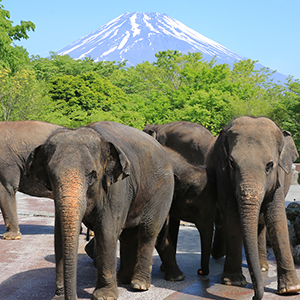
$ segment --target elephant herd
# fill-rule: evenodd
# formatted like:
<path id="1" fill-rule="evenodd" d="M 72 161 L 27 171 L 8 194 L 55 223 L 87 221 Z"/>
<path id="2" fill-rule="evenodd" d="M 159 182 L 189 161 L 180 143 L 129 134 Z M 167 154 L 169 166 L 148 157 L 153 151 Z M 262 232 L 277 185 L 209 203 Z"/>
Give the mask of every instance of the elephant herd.
<path id="1" fill-rule="evenodd" d="M 146 290 L 150 288 L 153 249 L 157 249 L 162 262 L 161 268 L 165 273 L 165 279 L 175 281 L 185 279 L 176 261 L 176 247 L 180 220 L 194 223 L 199 232 L 201 240 L 201 265 L 198 275 L 208 275 L 210 255 L 217 259 L 226 255 L 222 279 L 222 284 L 245 286 L 246 280 L 242 272 L 242 250 L 243 244 L 254 290 L 254 299 L 262 299 L 264 291 L 262 272 L 269 270 L 266 255 L 266 236 L 267 232 L 277 261 L 278 294 L 294 294 L 300 291 L 300 283 L 297 277 L 290 249 L 285 207 L 285 198 L 291 182 L 292 164 L 299 156 L 290 132 L 280 130 L 278 126 L 268 118 L 241 117 L 232 121 L 215 137 L 201 125 L 182 121 L 159 125 L 147 125 L 143 131 L 118 123 L 103 121 L 75 129 L 70 129 L 56 125 L 37 121 L 0 122 L 0 206 L 7 230 L 2 239 L 20 239 L 21 235 L 18 224 L 15 194 L 20 191 L 33 196 L 53 198 L 55 203 L 55 233 L 56 287 L 54 299 L 77 299 L 76 290 L 77 254 L 81 222 L 94 232 L 95 236 L 87 245 L 87 251 L 92 258 L 97 269 L 97 281 L 93 296 L 94 300 L 119 298 L 117 283 L 129 283 L 136 290 Z M 120 240 L 120 267 L 117 271 L 115 250 Z"/>

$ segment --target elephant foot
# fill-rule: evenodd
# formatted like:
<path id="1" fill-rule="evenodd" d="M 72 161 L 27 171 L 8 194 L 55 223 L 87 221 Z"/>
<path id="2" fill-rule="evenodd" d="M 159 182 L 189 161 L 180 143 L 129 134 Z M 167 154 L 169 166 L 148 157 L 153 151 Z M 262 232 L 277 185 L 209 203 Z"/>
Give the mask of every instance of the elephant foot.
<path id="1" fill-rule="evenodd" d="M 182 281 L 185 277 L 184 273 L 180 270 L 177 264 L 176 265 L 165 267 L 164 266 L 165 274 L 165 280 L 170 281 Z"/>
<path id="2" fill-rule="evenodd" d="M 290 280 L 283 282 L 279 279 L 277 294 L 294 294 L 300 292 L 300 283 L 298 279 L 296 278 L 292 279 L 294 280 Z"/>
<path id="3" fill-rule="evenodd" d="M 207 276 L 209 273 L 209 271 L 206 271 L 202 269 L 198 269 L 197 274 L 201 276 Z"/>
<path id="4" fill-rule="evenodd" d="M 93 293 L 93 300 L 117 300 L 119 295 L 118 289 L 117 287 L 113 288 L 107 288 L 103 287 L 105 288 L 95 289 L 95 291 Z"/>
<path id="5" fill-rule="evenodd" d="M 137 290 L 141 290 L 145 291 L 149 289 L 150 287 L 150 282 L 145 282 L 135 279 L 136 280 L 132 280 L 131 283 L 132 288 L 136 289 Z"/>
<path id="6" fill-rule="evenodd" d="M 56 295 L 51 299 L 54 300 L 64 300 L 65 298 L 64 294 L 62 295 Z"/>
<path id="7" fill-rule="evenodd" d="M 132 289 L 133 288 L 137 290 L 141 290 L 145 291 L 149 289 L 150 287 L 151 280 L 151 276 L 152 266 L 149 267 L 149 272 L 136 272 L 133 276 L 131 282 Z"/>
<path id="8" fill-rule="evenodd" d="M 20 232 L 21 231 L 9 231 L 5 232 L 2 236 L 2 239 L 13 240 L 20 240 L 22 236 Z"/>
<path id="9" fill-rule="evenodd" d="M 221 280 L 223 284 L 227 285 L 240 286 L 245 287 L 247 283 L 246 279 L 243 274 L 229 274 L 223 273 Z"/>
<path id="10" fill-rule="evenodd" d="M 269 264 L 267 263 L 262 263 L 260 264 L 261 268 L 262 273 L 263 272 L 267 272 L 269 269 Z"/>
<path id="11" fill-rule="evenodd" d="M 55 296 L 51 299 L 54 300 L 63 300 L 65 299 L 64 292 L 64 287 L 62 286 L 57 288 L 56 289 Z"/>

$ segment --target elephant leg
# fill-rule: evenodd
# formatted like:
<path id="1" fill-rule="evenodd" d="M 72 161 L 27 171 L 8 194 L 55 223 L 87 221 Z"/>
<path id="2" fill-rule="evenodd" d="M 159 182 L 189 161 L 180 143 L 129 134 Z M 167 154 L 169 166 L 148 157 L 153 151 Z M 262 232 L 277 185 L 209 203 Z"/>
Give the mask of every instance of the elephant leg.
<path id="1" fill-rule="evenodd" d="M 134 269 L 134 273 L 132 278 L 131 285 L 134 289 L 143 290 L 149 290 L 151 281 L 152 261 L 152 257 L 157 237 L 154 233 L 157 230 L 153 230 L 153 226 L 147 224 L 147 226 L 143 225 L 144 226 L 139 226 L 138 238 L 137 261 Z"/>
<path id="2" fill-rule="evenodd" d="M 242 244 L 243 246 L 242 231 L 238 211 L 237 204 L 232 201 L 228 206 L 226 216 L 226 228 L 228 228 L 227 232 L 226 247 L 226 257 L 225 261 L 224 270 L 221 279 L 223 284 L 229 285 L 240 286 L 245 286 L 247 283 L 245 278 L 242 272 Z"/>
<path id="3" fill-rule="evenodd" d="M 137 252 L 138 242 L 137 244 L 138 236 L 138 227 L 133 227 L 135 228 L 124 229 L 121 234 L 119 239 L 120 241 L 120 267 L 117 274 L 118 282 L 125 284 L 130 284 L 132 279 L 137 259 Z"/>
<path id="4" fill-rule="evenodd" d="M 285 203 L 283 193 L 279 188 L 275 193 L 274 200 L 268 203 L 265 215 L 265 219 L 270 239 L 270 242 L 274 252 L 276 259 L 277 264 L 278 282 L 278 287 L 277 294 L 286 294 L 298 292 L 300 291 L 300 283 L 297 277 L 291 252 L 285 209 Z"/>
<path id="5" fill-rule="evenodd" d="M 18 223 L 17 210 L 16 200 L 15 196 L 15 192 L 12 187 L 5 188 L 0 182 L 0 206 L 3 216 L 5 224 L 7 231 L 2 235 L 2 239 L 15 240 L 21 239 L 21 235 Z"/>
<path id="6" fill-rule="evenodd" d="M 171 242 L 175 252 L 176 254 L 177 247 L 178 237 L 180 225 L 180 220 L 177 219 L 171 216 L 170 215 L 169 224 L 169 232 L 170 242 Z"/>
<path id="7" fill-rule="evenodd" d="M 167 219 L 157 239 L 156 248 L 159 254 L 162 261 L 161 270 L 165 272 L 165 279 L 169 281 L 179 281 L 184 280 L 185 276 L 178 266 L 176 260 L 176 252 L 173 246 L 170 236 L 170 231 L 171 223 L 170 225 Z M 179 219 L 175 226 L 179 227 Z M 177 232 L 178 234 L 178 227 Z M 176 232 L 176 227 L 175 230 Z M 177 236 L 176 239 L 177 241 Z"/>
<path id="8" fill-rule="evenodd" d="M 93 263 L 95 267 L 97 266 L 96 257 L 96 248 L 95 248 L 96 246 L 94 238 L 93 238 L 86 244 L 85 249 L 85 250 L 89 257 L 93 259 Z"/>
<path id="9" fill-rule="evenodd" d="M 196 223 L 196 226 L 200 234 L 201 244 L 201 268 L 197 270 L 198 275 L 204 276 L 208 275 L 210 271 L 209 268 L 211 249 L 213 234 L 214 221 L 213 218 L 211 219 L 206 219 L 199 221 L 201 222 Z"/>
<path id="10" fill-rule="evenodd" d="M 225 219 L 222 214 L 220 208 L 217 207 L 216 211 L 215 212 L 215 230 L 213 242 L 212 251 L 212 256 L 214 259 L 218 259 L 224 256 L 225 256 L 226 250 L 226 226 Z"/>
<path id="11" fill-rule="evenodd" d="M 117 285 L 116 272 L 117 263 L 116 262 L 116 253 L 118 237 L 119 231 L 113 228 L 103 225 L 99 225 L 94 228 L 96 248 L 97 279 L 96 287 L 93 293 L 93 300 L 108 299 L 117 299 L 119 294 Z M 103 218 L 103 214 L 100 221 L 104 224 L 114 224 L 110 218 Z"/>
<path id="12" fill-rule="evenodd" d="M 262 273 L 263 272 L 265 272 L 269 270 L 269 265 L 267 261 L 267 257 L 266 240 L 266 233 L 267 235 L 265 223 L 263 218 L 263 214 L 262 216 L 260 216 L 258 227 L 258 243 L 259 259 Z"/>

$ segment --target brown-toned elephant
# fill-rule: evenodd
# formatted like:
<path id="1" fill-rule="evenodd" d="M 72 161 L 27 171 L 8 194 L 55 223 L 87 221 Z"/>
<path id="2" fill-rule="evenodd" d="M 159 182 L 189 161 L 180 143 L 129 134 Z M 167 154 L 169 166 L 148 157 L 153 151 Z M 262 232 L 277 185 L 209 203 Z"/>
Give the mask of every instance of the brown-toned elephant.
<path id="1" fill-rule="evenodd" d="M 263 299 L 264 287 L 259 257 L 258 234 L 260 237 L 264 227 L 262 223 L 266 225 L 272 247 L 274 251 L 277 263 L 278 281 L 278 294 L 294 293 L 300 290 L 300 283 L 296 275 L 293 260 L 290 249 L 285 208 L 285 200 L 284 196 L 289 186 L 292 167 L 292 163 L 297 159 L 298 153 L 290 133 L 280 130 L 272 120 L 262 117 L 258 118 L 246 117 L 240 117 L 233 121 L 221 131 L 213 148 L 208 157 L 207 163 L 216 171 L 218 190 L 218 201 L 226 218 L 227 238 L 226 258 L 222 280 L 224 284 L 245 286 L 246 280 L 242 273 L 242 248 L 243 240 L 248 265 L 255 293 L 254 299 Z M 263 218 L 264 222 L 259 222 L 259 218 Z"/>
<path id="2" fill-rule="evenodd" d="M 78 238 L 81 221 L 94 231 L 97 251 L 97 280 L 93 298 L 98 300 L 103 299 L 118 299 L 118 293 L 116 271 L 116 251 L 117 241 L 122 231 L 122 237 L 129 250 L 126 254 L 135 259 L 122 259 L 122 268 L 126 269 L 126 274 L 118 273 L 123 282 L 131 283 L 134 289 L 146 290 L 150 288 L 152 260 L 152 255 L 157 237 L 167 217 L 171 204 L 174 187 L 174 176 L 171 164 L 166 153 L 160 144 L 147 134 L 131 127 L 112 122 L 99 122 L 75 130 L 67 129 L 58 130 L 49 137 L 45 143 L 34 151 L 29 167 L 29 176 L 35 177 L 52 190 L 55 202 L 55 245 L 56 267 L 56 291 L 54 299 L 76 299 L 76 282 Z"/>
<path id="3" fill-rule="evenodd" d="M 156 139 L 163 145 L 174 150 L 184 157 L 189 163 L 195 166 L 199 166 L 204 165 L 207 154 L 214 143 L 216 139 L 206 128 L 199 124 L 183 121 L 178 121 L 159 125 L 149 124 L 144 127 L 143 131 L 154 137 Z M 179 219 L 195 223 L 199 231 L 202 243 L 203 241 L 206 245 L 207 238 L 203 238 L 198 226 L 201 222 L 202 231 L 204 231 L 203 224 L 200 217 L 196 222 L 192 214 L 187 217 L 186 209 L 181 211 L 181 217 L 177 214 L 176 220 L 170 214 L 170 221 L 169 225 L 170 237 L 176 252 L 177 237 L 178 235 Z M 198 188 L 198 195 L 194 195 L 196 200 L 198 196 L 197 207 L 198 205 L 198 212 L 205 213 L 206 210 L 209 217 L 210 213 L 205 206 L 215 202 L 216 193 L 215 195 L 216 188 L 215 184 L 210 179 L 210 182 L 200 194 Z M 218 217 L 217 219 L 220 224 L 214 224 L 218 229 L 215 233 L 218 237 L 215 243 L 216 246 L 219 246 L 214 258 L 218 258 L 224 255 L 224 247 L 225 243 L 223 239 L 224 235 L 224 226 L 222 226 L 223 220 Z M 206 251 L 207 247 L 205 245 L 201 252 L 201 269 L 197 270 L 199 275 L 207 275 L 209 272 L 208 264 L 209 258 Z M 182 167 L 181 173 L 184 174 L 184 169 L 182 163 L 177 163 L 175 157 L 173 160 L 173 167 L 177 168 L 178 172 Z M 209 221 L 205 230 L 209 230 L 211 224 Z M 218 208 L 216 212 L 218 216 L 220 215 Z M 192 166 L 185 166 L 186 170 Z M 184 197 L 180 199 L 184 204 Z M 204 200 L 205 196 L 208 200 Z M 213 221 L 213 216 L 210 221 Z M 186 181 L 183 185 L 188 183 Z"/>
<path id="4" fill-rule="evenodd" d="M 202 126 L 202 125 L 191 122 L 183 121 L 179 121 L 175 122 L 159 125 L 149 124 L 144 127 L 143 131 L 154 137 L 156 139 L 163 145 L 168 147 L 174 150 L 183 156 L 189 162 L 194 165 L 203 165 L 207 154 L 210 148 L 211 144 L 215 141 L 215 137 L 211 134 L 209 130 Z"/>
<path id="5" fill-rule="evenodd" d="M 194 223 L 199 232 L 201 241 L 201 267 L 198 271 L 199 275 L 209 275 L 209 264 L 214 225 L 214 218 L 217 196 L 215 179 L 211 170 L 202 166 L 195 166 L 189 163 L 178 153 L 169 148 L 164 147 L 169 157 L 172 164 L 175 177 L 175 186 L 172 204 L 170 209 L 168 222 L 166 222 L 159 236 L 156 247 L 163 263 L 163 268 L 165 272 L 165 279 L 175 281 L 183 279 L 184 275 L 180 270 L 176 262 L 176 253 L 178 233 L 181 220 L 188 222 Z"/>
<path id="6" fill-rule="evenodd" d="M 52 193 L 41 184 L 25 176 L 26 172 L 26 166 L 27 160 L 31 152 L 45 141 L 52 132 L 61 127 L 53 124 L 37 121 L 5 121 L 0 123 L 0 206 L 7 230 L 2 236 L 3 239 L 21 239 L 21 234 L 18 223 L 17 211 L 17 207 L 15 195 L 18 190 L 31 196 L 46 197 L 52 197 Z"/>
<path id="7" fill-rule="evenodd" d="M 162 268 L 165 271 L 165 280 L 176 281 L 183 280 L 185 276 L 177 264 L 176 257 L 177 238 L 181 219 L 195 224 L 199 232 L 201 239 L 201 268 L 198 274 L 205 275 L 209 275 L 209 264 L 214 223 L 214 215 L 217 197 L 216 193 L 215 180 L 213 173 L 207 168 L 193 165 L 189 163 L 178 153 L 169 148 L 163 147 L 170 159 L 175 177 L 175 186 L 172 204 L 170 209 L 169 216 L 160 233 L 156 244 L 156 248 L 163 263 Z M 131 253 L 127 248 L 129 243 L 124 242 L 124 231 L 121 236 L 121 263 L 121 267 L 119 272 L 124 274 L 127 272 L 122 263 L 127 252 Z M 94 238 L 85 247 L 86 251 L 90 257 L 94 259 L 94 265 L 96 265 L 95 252 L 94 245 L 95 247 Z M 127 262 L 131 258 L 126 256 Z"/>

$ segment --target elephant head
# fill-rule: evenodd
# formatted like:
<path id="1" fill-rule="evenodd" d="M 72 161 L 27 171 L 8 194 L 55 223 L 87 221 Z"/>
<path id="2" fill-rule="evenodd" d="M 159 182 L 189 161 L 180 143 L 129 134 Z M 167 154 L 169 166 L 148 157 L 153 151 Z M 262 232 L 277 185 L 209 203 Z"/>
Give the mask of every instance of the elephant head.
<path id="1" fill-rule="evenodd" d="M 286 189 L 284 186 L 285 177 L 291 173 L 292 163 L 297 159 L 298 155 L 295 145 L 291 136 L 287 131 L 281 131 L 276 124 L 269 119 L 265 118 L 242 117 L 235 120 L 224 129 L 220 134 L 216 143 L 215 148 L 219 150 L 217 175 L 218 177 L 218 184 L 223 185 L 223 190 L 219 192 L 226 198 L 228 207 L 237 205 L 247 260 L 255 292 L 255 299 L 261 299 L 263 294 L 263 281 L 259 262 L 258 245 L 258 222 L 260 213 L 264 211 L 267 227 L 269 232 L 273 237 L 273 247 L 276 257 L 278 263 L 280 248 L 277 233 L 279 224 L 284 227 L 284 217 L 279 217 L 285 215 L 284 206 L 284 192 Z M 282 236 L 286 238 L 287 229 Z M 273 205 L 279 207 L 270 209 Z M 273 216 L 269 215 L 272 210 Z"/>
<path id="2" fill-rule="evenodd" d="M 94 208 L 101 209 L 103 198 L 101 196 L 108 186 L 115 182 L 124 178 L 129 175 L 129 162 L 123 152 L 111 143 L 104 140 L 94 129 L 84 127 L 75 130 L 67 129 L 61 129 L 52 134 L 44 144 L 34 150 L 31 156 L 28 168 L 29 175 L 42 182 L 48 189 L 53 191 L 55 203 L 55 243 L 56 265 L 56 295 L 63 295 L 65 292 L 65 299 L 76 299 L 76 274 L 77 260 L 78 238 L 81 222 L 85 216 L 91 214 Z"/>

